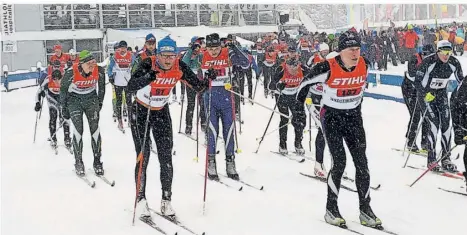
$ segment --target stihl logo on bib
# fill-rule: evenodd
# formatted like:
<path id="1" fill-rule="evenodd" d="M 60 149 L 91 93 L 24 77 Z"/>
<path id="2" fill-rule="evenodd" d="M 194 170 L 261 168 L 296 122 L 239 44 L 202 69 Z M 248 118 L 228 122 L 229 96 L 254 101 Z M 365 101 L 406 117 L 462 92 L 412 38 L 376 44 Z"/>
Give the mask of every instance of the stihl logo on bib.
<path id="1" fill-rule="evenodd" d="M 227 60 L 223 59 L 225 60 L 217 60 L 205 61 L 204 66 L 208 67 L 215 66 L 221 66 L 228 65 L 228 64 Z"/>
<path id="2" fill-rule="evenodd" d="M 164 85 L 172 85 L 177 83 L 179 79 L 175 78 L 158 77 L 154 82 L 155 84 Z"/>
<path id="3" fill-rule="evenodd" d="M 341 78 L 335 78 L 333 79 L 331 85 L 330 83 L 330 87 L 336 88 L 353 86 L 354 85 L 360 86 L 364 83 L 366 82 L 366 78 L 363 76 L 359 76 L 359 77 Z"/>
<path id="4" fill-rule="evenodd" d="M 78 86 L 83 86 L 88 87 L 97 83 L 97 80 L 84 80 L 86 81 L 81 80 L 79 81 L 75 81 L 75 84 Z"/>

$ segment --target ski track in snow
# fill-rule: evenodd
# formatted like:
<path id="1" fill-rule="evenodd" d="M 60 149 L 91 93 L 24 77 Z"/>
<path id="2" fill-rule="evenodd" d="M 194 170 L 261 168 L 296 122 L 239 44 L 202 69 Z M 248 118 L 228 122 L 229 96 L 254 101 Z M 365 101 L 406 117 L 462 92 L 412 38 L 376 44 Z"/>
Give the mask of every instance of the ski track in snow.
<path id="1" fill-rule="evenodd" d="M 69 235 L 95 235 L 158 234 L 153 229 L 136 220 L 135 227 L 131 225 L 135 188 L 134 184 L 135 152 L 130 130 L 125 134 L 121 133 L 112 119 L 111 86 L 108 84 L 100 122 L 102 141 L 102 159 L 107 178 L 116 180 L 115 188 L 108 186 L 88 172 L 89 177 L 95 180 L 97 185 L 93 190 L 74 175 L 74 157 L 63 148 L 59 148 L 59 154 L 55 156 L 46 139 L 49 135 L 48 124 L 48 106 L 44 104 L 41 118 L 38 124 L 36 143 L 32 143 L 35 118 L 34 99 L 37 87 L 21 89 L 10 93 L 1 93 L 2 181 L 2 234 Z M 264 192 L 246 187 L 240 192 L 208 180 L 206 214 L 202 215 L 203 178 L 198 175 L 204 172 L 205 148 L 200 145 L 199 163 L 192 161 L 196 154 L 195 142 L 178 133 L 180 106 L 176 104 L 171 105 L 175 155 L 174 157 L 173 206 L 182 222 L 196 232 L 219 235 L 350 234 L 323 223 L 327 191 L 326 184 L 301 176 L 299 172 L 313 174 L 314 161 L 299 164 L 270 153 L 278 149 L 278 132 L 265 137 L 258 154 L 254 154 L 257 144 L 256 138 L 261 137 L 271 112 L 256 105 L 248 104 L 242 107 L 243 133 L 237 137 L 242 153 L 237 155 L 237 169 L 242 179 L 251 184 L 265 186 Z M 438 187 L 461 190 L 462 181 L 428 174 L 412 188 L 407 187 L 423 172 L 403 167 L 405 158 L 390 148 L 402 148 L 409 115 L 404 104 L 365 97 L 362 106 L 367 142 L 367 151 L 372 185 L 382 184 L 380 191 L 371 191 L 373 210 L 387 229 L 400 234 L 425 234 L 458 233 L 465 230 L 466 198 L 441 191 Z M 358 221 L 358 198 L 356 193 L 341 190 L 339 197 L 340 210 L 350 227 L 365 234 L 383 234 L 379 231 L 364 228 L 350 221 Z M 159 210 L 161 195 L 159 176 L 159 165 L 156 154 L 152 154 L 148 169 L 147 198 L 151 208 Z M 83 139 L 83 158 L 86 169 L 92 168 L 92 155 L 89 128 L 85 119 Z M 154 221 L 168 232 L 189 233 L 154 215 Z M 272 99 L 264 99 L 261 85 L 257 90 L 256 100 L 270 107 L 275 106 Z M 221 151 L 217 158 L 219 172 L 225 174 L 223 146 L 220 142 L 218 147 Z M 418 166 L 426 164 L 426 158 L 412 155 L 408 165 Z M 355 169 L 350 156 L 347 152 L 347 175 L 354 177 Z M 293 151 L 293 127 L 289 125 L 288 148 Z M 303 143 L 308 155 L 315 156 L 308 149 L 309 134 L 305 133 Z M 275 114 L 269 130 L 277 129 L 280 118 Z M 330 169 L 330 157 L 326 146 L 325 157 L 326 169 Z M 63 144 L 63 129 L 58 132 L 59 144 Z M 462 158 L 454 162 L 462 169 Z M 462 151 L 462 146 L 454 151 L 453 156 Z M 343 181 L 348 186 L 355 188 L 351 183 Z M 312 135 L 314 140 L 316 133 L 314 129 Z"/>

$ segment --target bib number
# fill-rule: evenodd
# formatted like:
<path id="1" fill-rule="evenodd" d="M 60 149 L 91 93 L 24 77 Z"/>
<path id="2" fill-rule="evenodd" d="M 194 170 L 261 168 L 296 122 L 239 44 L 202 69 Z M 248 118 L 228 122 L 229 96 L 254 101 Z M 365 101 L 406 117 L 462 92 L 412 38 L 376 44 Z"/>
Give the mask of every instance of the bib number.
<path id="1" fill-rule="evenodd" d="M 359 94 L 360 94 L 361 90 L 361 88 L 356 88 L 358 89 L 338 89 L 337 92 L 337 96 L 340 97 L 355 96 Z"/>
<path id="2" fill-rule="evenodd" d="M 449 80 L 450 79 L 433 78 L 432 79 L 432 80 L 430 84 L 430 88 L 435 89 L 442 89 L 446 87 Z"/>

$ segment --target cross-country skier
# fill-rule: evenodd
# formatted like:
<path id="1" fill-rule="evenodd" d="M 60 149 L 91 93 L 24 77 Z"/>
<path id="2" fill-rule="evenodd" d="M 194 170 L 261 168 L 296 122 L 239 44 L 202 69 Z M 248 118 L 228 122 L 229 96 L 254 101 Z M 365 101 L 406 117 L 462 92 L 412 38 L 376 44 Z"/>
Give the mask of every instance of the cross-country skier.
<path id="1" fill-rule="evenodd" d="M 124 93 L 127 107 L 131 107 L 131 94 L 127 91 L 127 85 L 131 75 L 131 70 L 130 66 L 133 59 L 132 53 L 127 51 L 127 45 L 126 41 L 120 41 L 118 45 L 118 50 L 110 60 L 109 64 L 108 69 L 109 82 L 115 87 L 116 101 L 116 111 L 118 123 L 118 128 L 124 132 L 122 116 L 122 103 L 123 91 Z"/>
<path id="2" fill-rule="evenodd" d="M 147 35 L 146 34 L 144 48 L 141 50 L 132 62 L 132 74 L 138 70 L 138 66 L 140 66 L 142 61 L 147 58 L 151 56 L 155 56 L 156 54 L 156 40 L 155 36 L 151 33 Z"/>
<path id="3" fill-rule="evenodd" d="M 292 114 L 292 122 L 295 132 L 295 138 L 294 145 L 296 154 L 303 155 L 305 151 L 302 146 L 303 132 L 306 122 L 306 115 L 304 109 L 304 104 L 296 100 L 296 95 L 301 82 L 305 76 L 306 67 L 301 65 L 299 55 L 295 46 L 296 45 L 289 45 L 288 50 L 288 55 L 284 56 L 285 62 L 280 65 L 276 70 L 272 80 L 269 85 L 269 89 L 277 91 L 276 94 L 276 101 L 279 112 L 288 115 L 290 110 Z M 289 122 L 288 118 L 281 116 L 279 126 L 279 153 L 284 154 L 288 154 L 287 145 L 287 133 L 288 129 L 287 124 Z"/>
<path id="4" fill-rule="evenodd" d="M 259 78 L 259 70 L 255 60 L 251 54 L 251 52 L 246 48 L 244 48 L 243 51 L 245 55 L 247 55 L 249 61 L 249 65 L 244 67 L 240 67 L 242 68 L 242 70 L 239 75 L 241 79 L 240 82 L 240 91 L 243 96 L 244 93 L 245 81 L 244 77 L 246 76 L 248 88 L 248 96 L 251 100 L 252 98 L 253 92 L 252 75 L 252 71 L 254 70 L 257 78 L 258 76 Z"/>
<path id="5" fill-rule="evenodd" d="M 70 131 L 69 124 L 63 120 L 59 102 L 60 90 L 60 83 L 63 76 L 61 71 L 58 69 L 50 73 L 43 81 L 39 87 L 36 96 L 35 112 L 39 112 L 41 108 L 41 97 L 46 96 L 49 108 L 50 121 L 49 122 L 49 129 L 51 138 L 51 144 L 52 148 L 56 149 L 57 145 L 56 130 L 57 132 L 56 125 L 57 117 L 59 117 L 59 121 L 60 125 L 63 125 L 64 133 L 64 138 L 65 146 L 69 149 L 71 148 Z"/>
<path id="6" fill-rule="evenodd" d="M 70 59 L 70 56 L 67 54 L 63 53 L 62 48 L 62 46 L 57 44 L 58 45 L 54 45 L 53 48 L 54 54 L 50 57 L 49 61 L 49 65 L 53 65 L 54 61 L 60 61 L 61 67 L 63 69 L 66 67 L 67 63 Z"/>
<path id="7" fill-rule="evenodd" d="M 159 159 L 160 168 L 160 177 L 162 188 L 161 213 L 166 216 L 176 216 L 171 204 L 173 171 L 172 160 L 173 137 L 172 130 L 172 124 L 169 107 L 169 97 L 171 91 L 180 80 L 189 84 L 195 91 L 199 92 L 207 87 L 207 81 L 200 81 L 197 76 L 192 71 L 181 59 L 177 57 L 177 49 L 176 42 L 168 36 L 158 42 L 157 55 L 143 59 L 129 81 L 127 89 L 131 92 L 136 92 L 135 99 L 131 114 L 131 128 L 136 151 L 137 155 L 144 149 L 142 156 L 138 161 L 142 161 L 142 169 L 139 168 L 140 162 L 136 163 L 135 174 L 136 188 L 139 189 L 137 199 L 138 202 L 136 211 L 143 217 L 150 216 L 145 192 L 146 186 L 146 170 L 149 162 L 150 152 L 150 147 L 149 134 L 151 129 L 157 146 L 157 155 Z M 141 170 L 141 178 L 137 175 Z M 143 142 L 146 144 L 142 147 Z"/>
<path id="8" fill-rule="evenodd" d="M 319 52 L 316 52 L 312 58 L 311 56 L 307 62 L 307 66 L 310 67 L 311 67 L 317 64 L 317 63 L 325 61 L 326 56 L 329 54 L 329 45 L 325 43 L 321 43 L 320 45 L 319 43 Z"/>
<path id="9" fill-rule="evenodd" d="M 203 132 L 206 128 L 206 117 L 204 109 L 204 103 L 202 98 L 202 94 L 198 94 L 191 88 L 186 86 L 188 105 L 187 103 L 187 107 L 185 119 L 186 125 L 185 130 L 185 134 L 191 135 L 192 131 L 193 123 L 193 115 L 195 106 L 195 102 L 198 95 L 198 100 L 200 107 L 200 113 L 201 125 Z M 199 79 L 203 79 L 201 68 L 200 69 L 202 56 L 201 48 L 201 44 L 204 39 L 203 37 L 194 36 L 191 40 L 191 44 L 189 49 L 187 50 L 182 59 L 185 64 L 189 66 L 192 71 L 197 75 Z M 184 86 L 184 84 L 181 85 Z"/>
<path id="10" fill-rule="evenodd" d="M 262 68 L 263 74 L 263 78 L 264 94 L 265 98 L 267 98 L 269 93 L 269 84 L 273 77 L 278 65 L 277 63 L 278 59 L 278 52 L 275 51 L 273 46 L 271 46 L 266 49 L 265 58 L 262 64 L 263 70 Z"/>
<path id="11" fill-rule="evenodd" d="M 74 127 L 73 136 L 73 147 L 75 159 L 75 166 L 76 174 L 83 177 L 85 173 L 84 165 L 82 159 L 83 142 L 82 138 L 83 130 L 83 114 L 86 115 L 89 125 L 91 137 L 91 143 L 94 159 L 93 167 L 96 175 L 103 175 L 104 172 L 101 160 L 101 138 L 99 126 L 99 119 L 105 93 L 105 72 L 103 68 L 97 65 L 95 58 L 89 51 L 84 50 L 79 53 L 80 62 L 65 72 L 60 89 L 60 104 L 62 108 L 62 114 L 64 119 L 68 120 L 71 118 Z"/>
<path id="12" fill-rule="evenodd" d="M 426 152 L 427 145 L 426 141 L 427 141 L 428 122 L 423 122 L 422 135 L 422 150 L 419 149 L 416 143 L 416 133 L 421 117 L 423 114 L 421 110 L 420 97 L 418 97 L 417 91 L 414 83 L 416 71 L 422 62 L 423 59 L 429 55 L 435 53 L 434 47 L 430 44 L 424 46 L 421 53 L 417 53 L 411 56 L 408 63 L 406 72 L 401 87 L 404 100 L 407 107 L 409 111 L 410 117 L 408 128 L 406 134 L 406 138 L 408 138 L 407 145 L 407 150 L 413 152 Z"/>
<path id="13" fill-rule="evenodd" d="M 456 145 L 463 145 L 465 146 L 463 159 L 465 172 L 463 174 L 465 178 L 467 184 L 467 83 L 465 82 L 466 76 L 461 84 L 459 84 L 456 90 L 452 93 L 450 101 L 451 101 L 451 106 L 452 120 L 454 132 L 455 138 L 454 136 L 454 141 Z"/>
<path id="14" fill-rule="evenodd" d="M 427 138 L 428 148 L 428 153 L 427 166 L 431 166 L 436 160 L 436 151 L 437 135 L 440 128 L 441 130 L 441 137 L 442 156 L 449 155 L 449 151 L 451 143 L 451 135 L 450 112 L 447 87 L 451 75 L 453 74 L 459 84 L 463 79 L 463 74 L 461 66 L 458 60 L 452 56 L 452 44 L 446 40 L 442 40 L 437 43 L 437 53 L 429 56 L 423 59 L 421 64 L 418 68 L 415 77 L 415 87 L 423 100 L 419 101 L 422 105 L 422 110 L 426 111 L 425 121 L 429 122 L 429 129 Z M 442 168 L 447 171 L 456 172 L 458 167 L 450 161 L 450 156 L 446 156 L 442 162 Z M 435 166 L 432 171 L 441 171 L 439 166 Z"/>
<path id="15" fill-rule="evenodd" d="M 223 139 L 225 143 L 226 165 L 227 176 L 233 179 L 239 179 L 235 164 L 234 145 L 235 124 L 234 101 L 233 93 L 225 89 L 231 88 L 233 78 L 232 73 L 232 65 L 247 66 L 249 62 L 247 58 L 232 42 L 228 42 L 225 48 L 222 48 L 220 38 L 217 32 L 206 36 L 206 50 L 203 54 L 201 66 L 205 78 L 212 79 L 211 85 L 211 89 L 204 94 L 205 107 L 209 123 L 207 132 L 208 164 L 208 175 L 211 180 L 219 180 L 217 172 L 216 161 L 216 145 L 219 128 L 219 117 L 222 121 L 222 125 Z"/>
<path id="16" fill-rule="evenodd" d="M 71 68 L 74 63 L 79 63 L 79 57 L 74 49 L 70 49 L 69 52 L 69 60 L 67 62 L 67 68 Z"/>
<path id="17" fill-rule="evenodd" d="M 300 102 L 304 102 L 310 86 L 317 83 L 323 83 L 323 93 L 321 103 L 320 118 L 323 132 L 330 151 L 332 165 L 328 175 L 328 190 L 325 221 L 330 224 L 338 226 L 345 226 L 346 222 L 341 215 L 338 208 L 338 196 L 342 178 L 346 164 L 346 155 L 343 143 L 345 141 L 355 164 L 356 172 L 356 183 L 360 205 L 360 221 L 363 225 L 372 227 L 381 226 L 381 220 L 374 214 L 370 205 L 370 178 L 366 154 L 366 140 L 361 111 L 361 104 L 370 62 L 360 55 L 361 40 L 356 32 L 348 31 L 340 34 L 338 50 L 340 55 L 318 64 L 312 68 L 309 74 L 302 82 L 297 97 Z"/>

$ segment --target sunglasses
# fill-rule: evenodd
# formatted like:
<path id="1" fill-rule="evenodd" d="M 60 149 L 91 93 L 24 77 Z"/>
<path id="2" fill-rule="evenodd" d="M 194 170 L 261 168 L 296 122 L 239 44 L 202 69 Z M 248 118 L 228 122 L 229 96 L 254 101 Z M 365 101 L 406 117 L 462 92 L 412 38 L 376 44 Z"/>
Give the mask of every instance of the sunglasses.
<path id="1" fill-rule="evenodd" d="M 439 50 L 438 52 L 442 53 L 441 54 L 446 56 L 451 55 L 453 54 L 452 50 Z"/>
<path id="2" fill-rule="evenodd" d="M 177 55 L 173 55 L 161 54 L 160 56 L 165 59 L 174 59 L 178 56 Z"/>
<path id="3" fill-rule="evenodd" d="M 156 43 L 156 41 L 151 41 L 153 40 L 150 41 L 146 41 L 146 44 L 149 45 L 155 45 Z"/>

